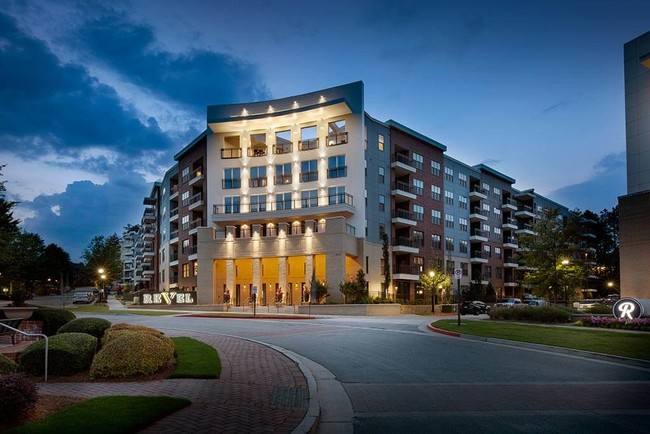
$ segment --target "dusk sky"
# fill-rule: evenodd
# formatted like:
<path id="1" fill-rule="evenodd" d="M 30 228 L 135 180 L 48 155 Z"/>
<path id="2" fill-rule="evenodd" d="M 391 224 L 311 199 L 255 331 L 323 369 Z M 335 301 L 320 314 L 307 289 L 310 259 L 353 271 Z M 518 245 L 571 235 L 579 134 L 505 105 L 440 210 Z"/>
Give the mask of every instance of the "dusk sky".
<path id="1" fill-rule="evenodd" d="M 228 1 L 115 0 L 111 2 L 74 1 L 0 0 L 0 162 L 10 199 L 20 201 L 15 213 L 25 230 L 40 234 L 46 243 L 57 243 L 76 261 L 94 235 L 121 234 L 124 225 L 139 223 L 143 210 L 142 199 L 173 163 L 173 155 L 206 127 L 206 105 L 280 98 L 361 80 L 365 83 L 365 111 L 378 120 L 395 120 L 448 146 L 447 154 L 470 165 L 484 163 L 516 179 L 516 189 L 530 188 L 571 208 L 599 210 L 616 206 L 618 196 L 626 193 L 623 44 L 650 30 L 650 2 L 621 0 L 505 1 Z"/>

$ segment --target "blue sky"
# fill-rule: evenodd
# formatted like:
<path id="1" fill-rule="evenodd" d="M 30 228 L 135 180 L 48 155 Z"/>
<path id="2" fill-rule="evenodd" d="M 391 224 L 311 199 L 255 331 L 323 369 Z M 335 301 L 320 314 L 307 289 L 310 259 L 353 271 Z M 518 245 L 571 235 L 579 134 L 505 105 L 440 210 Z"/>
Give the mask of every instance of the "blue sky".
<path id="1" fill-rule="evenodd" d="M 448 146 L 448 155 L 470 164 L 486 164 L 516 179 L 518 189 L 531 188 L 571 208 L 599 210 L 615 206 L 619 195 L 625 194 L 625 145 L 622 44 L 650 30 L 650 2 L 644 1 L 373 1 L 184 1 L 150 0 L 101 2 L 85 1 L 4 0 L 0 20 L 0 159 L 10 198 L 21 202 L 16 212 L 26 230 L 39 233 L 47 243 L 57 243 L 76 260 L 94 235 L 120 234 L 124 225 L 140 221 L 143 197 L 173 162 L 173 155 L 205 127 L 206 105 L 280 98 L 363 79 L 365 85 L 366 111 L 381 121 L 392 118 Z"/>

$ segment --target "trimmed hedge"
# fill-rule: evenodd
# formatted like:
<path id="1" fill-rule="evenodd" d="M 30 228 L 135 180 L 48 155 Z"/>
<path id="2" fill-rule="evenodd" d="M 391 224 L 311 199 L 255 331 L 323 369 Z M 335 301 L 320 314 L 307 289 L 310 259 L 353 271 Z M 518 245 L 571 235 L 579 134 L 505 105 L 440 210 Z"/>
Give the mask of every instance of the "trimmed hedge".
<path id="1" fill-rule="evenodd" d="M 11 359 L 1 354 L 0 355 L 0 375 L 8 374 L 9 373 L 16 372 L 18 368 L 18 365 Z"/>
<path id="2" fill-rule="evenodd" d="M 111 322 L 105 319 L 99 318 L 77 318 L 64 325 L 59 329 L 57 334 L 68 333 L 85 333 L 97 338 L 98 340 L 102 338 L 106 330 L 111 327 Z"/>
<path id="3" fill-rule="evenodd" d="M 42 333 L 48 336 L 54 336 L 62 326 L 75 319 L 76 317 L 72 312 L 63 309 L 47 308 L 40 308 L 34 312 L 30 319 L 34 321 L 43 321 L 43 328 Z"/>
<path id="4" fill-rule="evenodd" d="M 72 375 L 85 370 L 91 365 L 97 346 L 98 341 L 95 337 L 85 333 L 65 333 L 52 336 L 49 339 L 48 358 L 48 374 L 64 376 Z M 22 370 L 32 375 L 44 375 L 44 367 L 45 340 L 40 340 L 32 344 L 21 353 L 19 357 L 19 365 Z"/>
<path id="5" fill-rule="evenodd" d="M 492 320 L 502 320 L 529 321 L 545 323 L 567 323 L 571 321 L 571 313 L 567 310 L 549 306 L 539 307 L 522 307 L 509 308 L 505 307 L 496 307 L 490 310 L 489 315 Z"/>
<path id="6" fill-rule="evenodd" d="M 161 345 L 168 345 L 172 350 L 174 349 L 173 342 L 169 339 L 165 338 L 163 333 L 158 330 L 149 327 L 138 325 L 134 325 L 123 323 L 119 323 L 106 330 L 102 342 L 102 346 L 116 338 L 131 333 L 141 333 L 148 334 L 157 338 L 161 338 Z"/>
<path id="7" fill-rule="evenodd" d="M 0 376 L 0 425 L 5 422 L 13 422 L 19 420 L 26 415 L 27 411 L 34 407 L 38 398 L 36 387 L 24 373 L 11 373 Z"/>
<path id="8" fill-rule="evenodd" d="M 95 357 L 92 363 L 90 374 L 92 378 L 121 378 L 142 375 L 154 374 L 169 363 L 173 359 L 174 351 L 174 345 L 172 341 L 159 333 L 159 337 L 149 332 L 141 332 L 130 330 L 123 330 L 109 334 L 109 329 L 102 348 Z"/>

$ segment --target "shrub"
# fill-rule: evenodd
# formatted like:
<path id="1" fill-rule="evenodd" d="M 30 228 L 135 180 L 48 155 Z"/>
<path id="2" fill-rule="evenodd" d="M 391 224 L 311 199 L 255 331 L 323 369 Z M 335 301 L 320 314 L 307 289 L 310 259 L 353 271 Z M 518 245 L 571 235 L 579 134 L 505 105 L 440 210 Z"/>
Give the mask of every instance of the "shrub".
<path id="1" fill-rule="evenodd" d="M 171 340 L 161 335 L 157 336 L 148 332 L 138 332 L 130 330 L 123 330 L 105 341 L 103 347 L 96 355 L 91 367 L 90 374 L 92 378 L 112 378 L 127 377 L 139 375 L 147 375 L 155 373 L 165 366 L 172 360 L 174 353 L 174 346 Z"/>
<path id="2" fill-rule="evenodd" d="M 579 326 L 605 328 L 609 328 L 631 330 L 650 331 L 650 318 L 643 318 L 630 320 L 618 319 L 612 316 L 605 317 L 593 316 L 580 319 L 575 324 Z"/>
<path id="3" fill-rule="evenodd" d="M 25 374 L 19 373 L 11 373 L 0 376 L 0 422 L 11 422 L 19 420 L 25 415 L 27 411 L 34 407 L 38 398 L 36 387 Z"/>
<path id="4" fill-rule="evenodd" d="M 52 375 L 58 375 L 63 376 L 72 375 L 86 369 L 90 366 L 97 347 L 97 338 L 85 333 L 64 333 L 53 336 L 49 338 L 48 359 L 48 373 Z M 22 370 L 33 375 L 44 375 L 44 364 L 45 342 L 43 339 L 32 344 L 23 351 L 19 357 L 19 364 Z"/>
<path id="5" fill-rule="evenodd" d="M 146 333 L 159 338 L 164 336 L 164 334 L 158 330 L 149 327 L 138 325 L 133 325 L 124 323 L 120 323 L 110 327 L 110 328 L 106 330 L 104 334 L 103 345 L 107 342 L 113 339 L 126 333 L 132 332 L 141 333 Z M 163 343 L 167 343 L 167 341 L 163 340 Z"/>
<path id="6" fill-rule="evenodd" d="M 102 338 L 105 332 L 111 325 L 110 321 L 100 318 L 77 318 L 64 325 L 58 330 L 58 334 L 65 333 L 85 333 L 95 337 L 99 340 Z"/>
<path id="7" fill-rule="evenodd" d="M 16 372 L 18 367 L 18 365 L 11 359 L 1 354 L 0 355 L 0 375 L 8 374 L 9 373 Z"/>
<path id="8" fill-rule="evenodd" d="M 490 310 L 490 318 L 494 320 L 505 320 L 528 321 L 547 323 L 563 323 L 570 322 L 572 314 L 565 309 L 560 309 L 549 306 L 545 306 L 543 307 L 516 307 L 512 308 L 502 307 L 496 307 Z"/>
<path id="9" fill-rule="evenodd" d="M 43 329 L 42 333 L 48 336 L 54 336 L 61 327 L 77 317 L 71 312 L 63 309 L 45 308 L 40 308 L 31 315 L 31 320 L 43 322 Z"/>
<path id="10" fill-rule="evenodd" d="M 612 314 L 612 307 L 610 306 L 605 305 L 601 304 L 597 304 L 592 307 L 588 309 L 587 308 L 587 313 L 598 314 Z"/>

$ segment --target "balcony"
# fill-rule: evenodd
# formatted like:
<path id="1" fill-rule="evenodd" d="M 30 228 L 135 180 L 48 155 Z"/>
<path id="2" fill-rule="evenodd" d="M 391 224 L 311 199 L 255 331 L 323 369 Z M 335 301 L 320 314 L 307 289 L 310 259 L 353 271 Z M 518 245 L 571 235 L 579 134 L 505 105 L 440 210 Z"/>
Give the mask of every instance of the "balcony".
<path id="1" fill-rule="evenodd" d="M 189 185 L 192 185 L 201 181 L 204 179 L 202 168 L 197 168 L 199 169 L 196 169 L 191 173 L 191 177 L 189 181 Z"/>
<path id="2" fill-rule="evenodd" d="M 242 152 L 241 148 L 222 148 L 221 151 L 221 158 L 224 159 L 228 159 L 241 158 L 242 156 Z"/>
<path id="3" fill-rule="evenodd" d="M 171 209 L 170 212 L 170 222 L 178 219 L 178 215 L 179 211 L 178 206 L 177 208 Z"/>
<path id="4" fill-rule="evenodd" d="M 348 143 L 348 135 L 347 131 L 342 133 L 332 133 L 328 135 L 327 140 L 327 146 L 335 146 L 344 144 Z"/>
<path id="5" fill-rule="evenodd" d="M 414 200 L 418 197 L 414 193 L 414 188 L 407 183 L 400 181 L 396 181 L 391 192 L 393 197 L 396 202 L 401 202 L 409 200 Z"/>
<path id="6" fill-rule="evenodd" d="M 528 219 L 529 218 L 531 219 L 536 217 L 536 215 L 532 207 L 525 205 L 520 207 L 519 207 L 517 211 L 515 212 L 515 216 L 522 218 Z"/>
<path id="7" fill-rule="evenodd" d="M 504 201 L 502 205 L 502 209 L 505 211 L 517 211 L 518 208 L 518 204 L 516 200 L 508 198 L 509 199 L 504 200 Z"/>
<path id="8" fill-rule="evenodd" d="M 317 138 L 313 138 L 311 139 L 303 140 L 299 141 L 299 150 L 301 151 L 305 151 L 317 149 L 319 148 L 319 139 Z"/>
<path id="9" fill-rule="evenodd" d="M 174 244 L 178 243 L 179 239 L 179 232 L 178 230 L 174 230 L 170 232 L 170 244 Z"/>
<path id="10" fill-rule="evenodd" d="M 249 187 L 251 188 L 266 187 L 267 185 L 267 177 L 259 177 L 255 178 L 250 178 L 249 181 Z"/>
<path id="11" fill-rule="evenodd" d="M 514 232 L 518 235 L 524 234 L 531 235 L 537 235 L 535 231 L 533 229 L 532 225 L 527 224 L 525 225 Z"/>
<path id="12" fill-rule="evenodd" d="M 247 155 L 250 157 L 262 157 L 267 155 L 268 151 L 268 147 L 266 146 L 258 146 L 256 147 L 252 147 L 247 149 Z"/>
<path id="13" fill-rule="evenodd" d="M 202 193 L 200 192 L 189 198 L 189 210 L 199 209 L 202 208 L 203 204 Z"/>
<path id="14" fill-rule="evenodd" d="M 417 222 L 414 218 L 412 213 L 407 210 L 403 209 L 396 209 L 392 216 L 391 223 L 393 223 L 397 228 L 409 226 L 416 226 Z"/>
<path id="15" fill-rule="evenodd" d="M 421 266 L 416 266 L 405 264 L 399 265 L 399 264 L 394 267 L 393 272 L 393 280 L 401 280 L 418 281 L 420 278 L 421 270 Z"/>
<path id="16" fill-rule="evenodd" d="M 473 251 L 470 258 L 470 262 L 473 263 L 487 264 L 488 262 L 489 257 L 486 252 L 478 251 Z"/>
<path id="17" fill-rule="evenodd" d="M 391 167 L 397 176 L 402 176 L 406 174 L 412 173 L 416 173 L 416 168 L 413 164 L 413 162 L 408 156 L 399 153 L 395 153 L 392 158 Z"/>
<path id="18" fill-rule="evenodd" d="M 488 240 L 489 233 L 485 231 L 477 229 L 475 229 L 471 231 L 470 238 L 469 236 L 470 241 L 487 242 Z"/>
<path id="19" fill-rule="evenodd" d="M 149 231 L 143 234 L 143 239 L 146 240 L 150 241 L 154 239 L 155 238 L 155 234 L 153 232 Z"/>
<path id="20" fill-rule="evenodd" d="M 516 219 L 508 218 L 503 222 L 502 227 L 504 229 L 508 229 L 517 230 L 518 228 L 518 223 Z"/>
<path id="21" fill-rule="evenodd" d="M 488 220 L 487 211 L 481 209 L 477 207 L 476 207 L 471 210 L 469 217 L 470 221 L 486 221 Z"/>
<path id="22" fill-rule="evenodd" d="M 483 200 L 487 199 L 488 195 L 487 191 L 479 186 L 475 186 L 470 190 L 469 194 L 470 200 L 472 199 L 476 200 L 477 199 L 483 199 Z"/>
<path id="23" fill-rule="evenodd" d="M 317 181 L 318 179 L 318 171 L 308 171 L 306 172 L 301 172 L 300 175 L 300 181 L 303 182 L 310 182 Z"/>
<path id="24" fill-rule="evenodd" d="M 293 148 L 292 143 L 286 143 L 278 145 L 277 144 L 273 146 L 273 153 L 276 155 L 287 154 L 292 152 Z"/>
<path id="25" fill-rule="evenodd" d="M 517 249 L 518 247 L 518 241 L 516 238 L 512 237 L 507 237 L 503 239 L 503 247 L 508 249 Z"/>
<path id="26" fill-rule="evenodd" d="M 517 261 L 516 261 L 514 257 L 506 257 L 504 260 L 503 267 L 506 268 L 516 268 L 519 266 Z"/>
<path id="27" fill-rule="evenodd" d="M 407 237 L 397 237 L 392 240 L 392 249 L 394 253 L 398 254 L 402 253 L 411 254 L 415 254 L 419 253 L 419 248 L 422 244 L 422 241 L 419 239 L 414 239 Z"/>
<path id="28" fill-rule="evenodd" d="M 176 184 L 171 187 L 171 188 L 169 200 L 172 200 L 178 197 L 179 191 L 178 184 Z"/>
<path id="29" fill-rule="evenodd" d="M 143 213 L 142 222 L 143 224 L 148 223 L 154 223 L 156 219 L 156 217 L 155 213 L 153 209 L 148 209 Z"/>
<path id="30" fill-rule="evenodd" d="M 510 277 L 506 277 L 504 281 L 504 287 L 517 287 L 518 285 L 516 281 L 512 278 Z"/>

